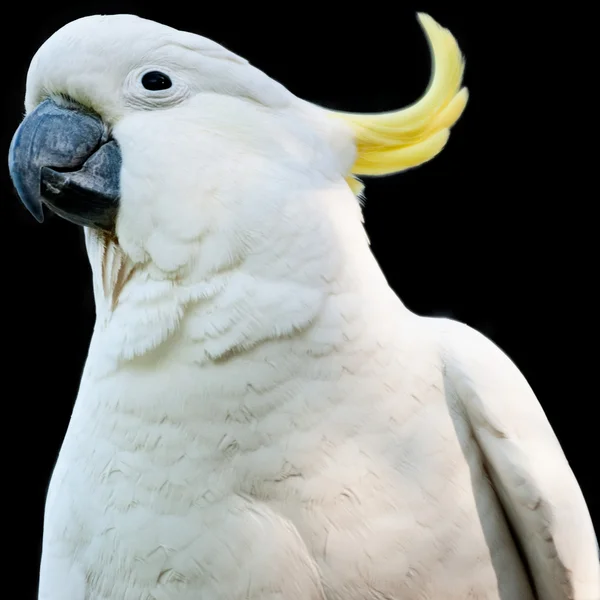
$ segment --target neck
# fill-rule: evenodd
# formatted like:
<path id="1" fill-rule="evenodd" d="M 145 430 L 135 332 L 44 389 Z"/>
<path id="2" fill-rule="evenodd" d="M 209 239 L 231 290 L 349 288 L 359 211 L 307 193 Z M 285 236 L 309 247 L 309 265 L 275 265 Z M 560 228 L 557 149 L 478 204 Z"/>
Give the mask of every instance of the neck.
<path id="1" fill-rule="evenodd" d="M 249 260 L 226 271 L 187 283 L 153 279 L 147 270 L 130 264 L 115 243 L 87 234 L 98 310 L 97 322 L 70 429 L 74 440 L 104 440 L 132 453 L 141 444 L 154 457 L 153 447 L 160 442 L 164 456 L 186 449 L 197 454 L 196 436 L 206 437 L 207 461 L 224 460 L 230 451 L 244 456 L 289 434 L 301 410 L 307 427 L 316 427 L 349 394 L 362 368 L 377 374 L 387 366 L 371 361 L 391 331 L 397 331 L 397 324 L 377 318 L 383 311 L 404 318 L 409 311 L 388 310 L 389 303 L 398 303 L 370 253 L 358 252 L 359 244 L 333 261 L 289 269 L 285 277 L 276 262 L 264 273 Z M 151 434 L 141 442 L 136 433 L 151 428 Z"/>
<path id="2" fill-rule="evenodd" d="M 358 324 L 368 323 L 370 328 L 375 328 L 384 305 L 400 303 L 388 286 L 369 248 L 359 215 L 339 212 L 344 218 L 322 218 L 285 232 L 279 240 L 271 236 L 238 261 L 209 268 L 196 261 L 197 270 L 184 277 L 162 277 L 146 265 L 132 263 L 114 239 L 87 231 L 86 240 L 92 269 L 97 311 L 97 320 L 88 366 L 97 376 L 143 365 L 158 368 L 158 364 L 192 362 L 199 367 L 242 361 L 257 353 L 281 358 L 284 346 L 303 344 L 303 351 L 315 355 L 323 355 L 349 337 L 355 337 Z"/>
<path id="3" fill-rule="evenodd" d="M 390 290 L 370 250 L 363 226 L 360 205 L 343 182 L 337 187 L 333 186 L 284 200 L 277 196 L 280 206 L 263 210 L 263 220 L 245 213 L 246 232 L 224 231 L 224 226 L 215 227 L 215 233 L 204 232 L 200 248 L 190 243 L 196 255 L 187 259 L 188 268 L 167 272 L 160 271 L 155 265 L 169 263 L 169 239 L 145 262 L 132 263 L 115 239 L 87 230 L 86 239 L 93 276 L 97 313 L 96 332 L 111 336 L 110 352 L 115 364 L 165 350 L 163 346 L 177 337 L 177 345 L 192 345 L 209 360 L 221 360 L 225 357 L 247 351 L 264 342 L 298 334 L 314 326 L 337 298 L 360 297 L 361 310 L 373 310 L 390 296 Z M 264 204 L 276 202 L 266 197 Z"/>

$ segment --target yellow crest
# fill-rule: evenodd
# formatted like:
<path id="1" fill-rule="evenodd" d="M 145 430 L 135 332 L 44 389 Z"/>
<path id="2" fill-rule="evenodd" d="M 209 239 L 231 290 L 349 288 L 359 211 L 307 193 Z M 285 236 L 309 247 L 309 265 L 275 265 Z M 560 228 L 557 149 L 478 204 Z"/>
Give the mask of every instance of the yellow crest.
<path id="1" fill-rule="evenodd" d="M 424 13 L 418 13 L 418 19 L 428 39 L 432 58 L 432 73 L 429 85 L 423 96 L 414 104 L 396 111 L 373 114 L 350 113 L 328 110 L 333 117 L 345 120 L 354 130 L 357 147 L 357 158 L 347 182 L 356 194 L 362 192 L 362 184 L 353 175 L 381 175 L 399 172 L 419 165 L 435 157 L 444 147 L 448 139 L 450 129 L 460 117 L 467 103 L 469 91 L 461 86 L 465 63 L 457 43 L 452 34 Z"/>

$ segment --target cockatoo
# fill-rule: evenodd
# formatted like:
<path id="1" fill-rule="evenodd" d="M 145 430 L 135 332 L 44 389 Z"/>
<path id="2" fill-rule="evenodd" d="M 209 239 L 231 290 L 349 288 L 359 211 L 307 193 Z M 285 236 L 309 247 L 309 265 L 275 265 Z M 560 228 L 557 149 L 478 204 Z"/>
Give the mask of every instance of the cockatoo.
<path id="1" fill-rule="evenodd" d="M 452 34 L 423 13 L 418 17 L 430 44 L 434 64 L 429 88 L 416 104 L 396 112 L 368 115 L 337 112 L 303 101 L 243 59 L 211 40 L 130 15 L 90 16 L 67 24 L 41 46 L 28 71 L 25 102 L 27 114 L 10 144 L 9 165 L 16 190 L 32 214 L 42 221 L 42 205 L 84 228 L 93 277 L 97 319 L 78 396 L 47 494 L 39 592 L 39 600 L 599 600 L 600 574 L 595 534 L 585 500 L 542 408 L 519 370 L 488 338 L 450 319 L 416 317 L 392 291 L 370 250 L 362 221 L 360 176 L 393 173 L 425 163 L 443 148 L 468 99 L 462 84 L 463 58 Z"/>

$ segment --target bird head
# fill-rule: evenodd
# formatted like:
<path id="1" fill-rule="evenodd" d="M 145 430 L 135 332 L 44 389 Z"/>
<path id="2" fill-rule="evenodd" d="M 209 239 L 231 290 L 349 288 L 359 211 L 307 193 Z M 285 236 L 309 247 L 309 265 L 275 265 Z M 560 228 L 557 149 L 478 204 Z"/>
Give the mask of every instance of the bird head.
<path id="1" fill-rule="evenodd" d="M 420 100 L 404 110 L 368 115 L 332 111 L 302 100 L 242 58 L 209 39 L 129 15 L 93 16 L 72 21 L 49 38 L 35 54 L 28 72 L 25 102 L 26 116 L 14 136 L 9 153 L 9 167 L 17 193 L 31 213 L 42 222 L 44 205 L 60 216 L 114 241 L 133 264 L 149 265 L 155 274 L 174 278 L 192 270 L 213 271 L 284 243 L 302 239 L 305 246 L 330 243 L 341 221 L 362 228 L 359 202 L 362 186 L 357 176 L 393 173 L 422 164 L 436 155 L 444 146 L 467 101 L 466 89 L 461 88 L 464 62 L 453 36 L 425 14 L 418 17 L 429 41 L 434 65 L 429 88 Z"/>

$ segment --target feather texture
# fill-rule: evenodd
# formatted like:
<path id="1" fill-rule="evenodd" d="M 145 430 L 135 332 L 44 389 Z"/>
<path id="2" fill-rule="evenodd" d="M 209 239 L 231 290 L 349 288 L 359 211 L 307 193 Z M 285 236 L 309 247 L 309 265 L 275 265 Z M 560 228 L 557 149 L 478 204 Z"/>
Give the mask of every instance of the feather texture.
<path id="1" fill-rule="evenodd" d="M 368 246 L 354 175 L 394 172 L 427 161 L 442 149 L 468 98 L 462 85 L 464 62 L 453 36 L 424 14 L 419 18 L 431 44 L 434 66 L 430 87 L 419 102 L 401 111 L 379 115 L 336 114 L 299 99 L 244 60 L 208 40 L 127 15 L 83 18 L 58 31 L 39 49 L 28 73 L 27 110 L 58 94 L 99 114 L 122 154 L 119 213 L 111 235 L 86 232 L 98 317 L 73 413 L 50 484 L 46 505 L 39 600 L 466 600 L 591 600 L 600 597 L 597 550 L 589 513 L 575 479 L 538 402 L 515 366 L 489 341 L 457 322 L 419 318 L 406 309 L 390 288 Z M 139 80 L 146 71 L 161 69 L 174 84 L 161 92 L 146 91 Z"/>

